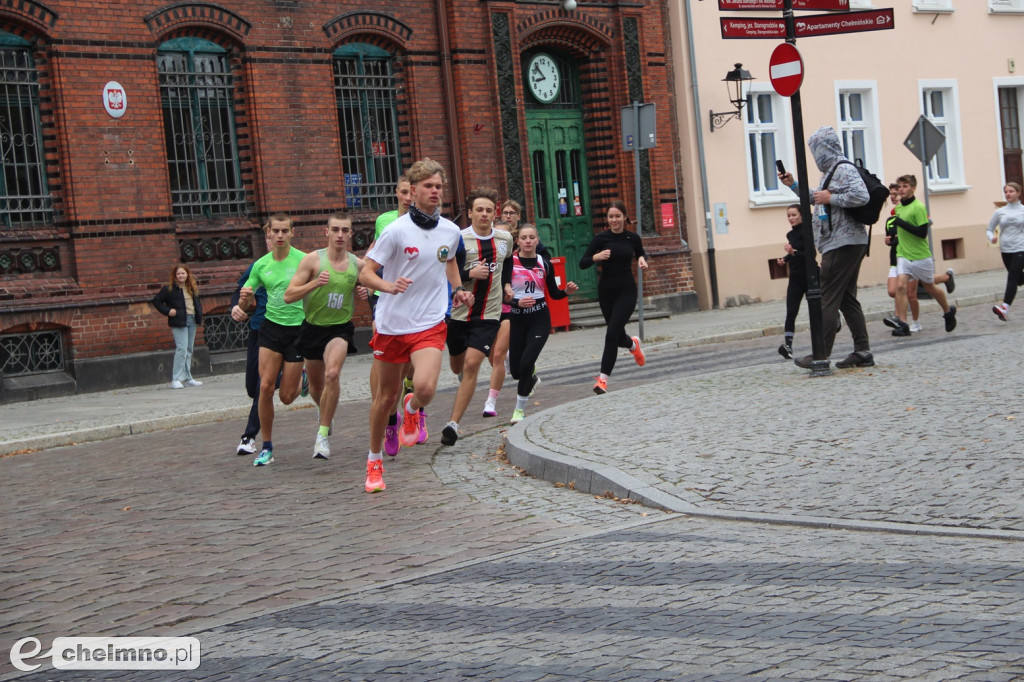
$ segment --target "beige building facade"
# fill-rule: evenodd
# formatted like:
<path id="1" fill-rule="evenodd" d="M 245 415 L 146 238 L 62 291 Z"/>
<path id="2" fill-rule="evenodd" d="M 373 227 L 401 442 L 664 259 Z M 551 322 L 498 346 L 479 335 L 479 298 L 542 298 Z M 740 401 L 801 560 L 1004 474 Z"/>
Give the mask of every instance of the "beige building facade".
<path id="1" fill-rule="evenodd" d="M 945 142 L 926 170 L 936 270 L 977 271 L 1003 267 L 998 252 L 983 236 L 1005 181 L 1022 179 L 1021 132 L 1024 91 L 1024 0 L 850 0 L 851 11 L 893 8 L 894 29 L 796 39 L 805 68 L 801 94 L 805 137 L 824 124 L 836 128 L 851 158 L 859 159 L 886 184 L 907 173 L 918 178 L 918 198 L 925 199 L 921 163 L 903 144 L 922 114 L 946 135 Z M 682 156 L 680 173 L 700 308 L 785 298 L 787 275 L 774 261 L 782 255 L 788 228 L 784 209 L 798 198 L 776 178 L 776 159 L 796 175 L 795 140 L 790 100 L 775 93 L 769 79 L 769 57 L 782 39 L 722 39 L 720 18 L 782 18 L 782 11 L 724 12 L 715 0 L 670 1 Z M 888 250 L 883 241 L 884 222 L 873 228 L 870 252 L 861 269 L 860 286 L 884 283 L 889 269 Z M 711 127 L 710 112 L 735 112 L 724 78 L 737 62 L 754 77 L 744 86 L 745 104 L 739 116 Z M 807 151 L 808 175 L 813 188 L 822 177 Z"/>

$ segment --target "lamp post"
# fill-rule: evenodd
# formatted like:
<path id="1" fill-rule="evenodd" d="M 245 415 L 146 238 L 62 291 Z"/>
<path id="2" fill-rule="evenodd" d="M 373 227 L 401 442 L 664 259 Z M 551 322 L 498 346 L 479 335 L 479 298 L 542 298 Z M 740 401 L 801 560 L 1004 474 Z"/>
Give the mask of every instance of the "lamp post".
<path id="1" fill-rule="evenodd" d="M 717 128 L 723 127 L 725 123 L 733 118 L 739 118 L 746 101 L 744 90 L 744 83 L 754 79 L 748 70 L 743 69 L 741 63 L 736 63 L 733 70 L 729 71 L 722 81 L 726 83 L 731 102 L 736 110 L 725 112 L 718 112 L 710 111 L 710 127 L 711 133 Z"/>

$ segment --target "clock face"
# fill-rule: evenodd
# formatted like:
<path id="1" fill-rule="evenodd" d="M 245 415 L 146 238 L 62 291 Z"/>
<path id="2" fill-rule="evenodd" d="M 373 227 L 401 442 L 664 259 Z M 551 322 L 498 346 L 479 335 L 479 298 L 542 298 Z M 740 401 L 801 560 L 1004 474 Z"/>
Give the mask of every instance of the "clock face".
<path id="1" fill-rule="evenodd" d="M 531 92 L 537 100 L 543 103 L 551 103 L 558 97 L 560 86 L 560 72 L 557 64 L 553 58 L 546 54 L 537 54 L 530 60 L 527 70 L 527 79 Z"/>

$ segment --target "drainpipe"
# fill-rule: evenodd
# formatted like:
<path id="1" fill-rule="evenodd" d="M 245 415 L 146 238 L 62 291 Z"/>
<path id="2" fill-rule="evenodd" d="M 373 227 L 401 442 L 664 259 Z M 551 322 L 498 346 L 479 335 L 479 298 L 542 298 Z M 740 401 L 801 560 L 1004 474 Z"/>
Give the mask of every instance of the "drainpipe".
<path id="1" fill-rule="evenodd" d="M 709 202 L 706 162 L 702 124 L 703 119 L 699 97 L 691 4 L 691 0 L 686 0 L 684 4 L 685 8 L 691 77 L 692 98 L 694 105 L 694 118 L 697 136 L 703 208 L 705 212 L 705 227 L 707 239 L 708 272 L 710 281 L 713 309 L 719 309 L 719 299 L 716 264 L 715 259 L 714 236 L 712 226 L 712 214 Z"/>
<path id="2" fill-rule="evenodd" d="M 442 67 L 442 79 L 449 130 L 450 149 L 452 164 L 452 175 L 451 179 L 453 220 L 461 225 L 464 214 L 463 205 L 465 198 L 461 152 L 461 141 L 458 125 L 458 117 L 455 98 L 450 39 L 449 35 L 446 0 L 438 0 L 436 4 Z"/>

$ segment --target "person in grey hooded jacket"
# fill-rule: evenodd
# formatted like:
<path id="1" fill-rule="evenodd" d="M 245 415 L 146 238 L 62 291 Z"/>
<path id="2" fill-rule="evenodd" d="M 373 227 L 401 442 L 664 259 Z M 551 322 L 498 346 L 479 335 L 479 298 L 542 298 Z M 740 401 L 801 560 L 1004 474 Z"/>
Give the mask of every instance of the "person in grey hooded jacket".
<path id="1" fill-rule="evenodd" d="M 868 191 L 856 168 L 846 161 L 838 135 L 831 126 L 823 126 L 810 136 L 808 144 L 822 177 L 817 189 L 811 194 L 814 241 L 821 255 L 821 281 L 824 342 L 826 358 L 831 356 L 841 310 L 853 337 L 854 351 L 844 359 L 835 363 L 837 368 L 874 366 L 864 314 L 857 297 L 857 282 L 862 261 L 866 254 L 869 238 L 865 226 L 852 218 L 844 209 L 865 205 L 869 199 Z M 780 180 L 796 192 L 798 187 L 791 173 L 780 173 Z M 793 360 L 799 367 L 810 368 L 813 355 Z M 827 188 L 823 187 L 825 179 L 835 169 Z"/>

